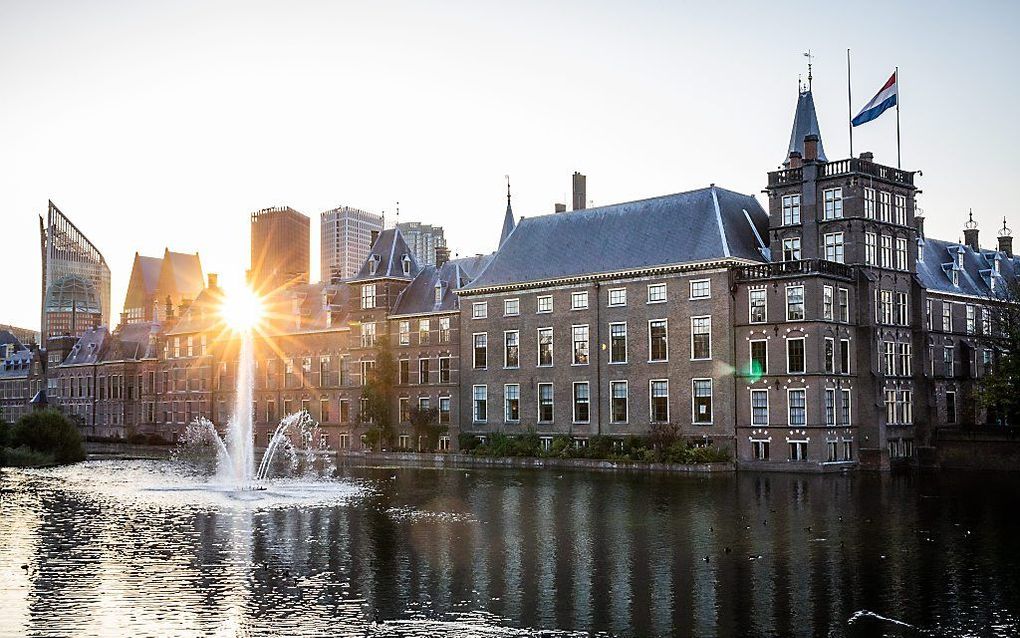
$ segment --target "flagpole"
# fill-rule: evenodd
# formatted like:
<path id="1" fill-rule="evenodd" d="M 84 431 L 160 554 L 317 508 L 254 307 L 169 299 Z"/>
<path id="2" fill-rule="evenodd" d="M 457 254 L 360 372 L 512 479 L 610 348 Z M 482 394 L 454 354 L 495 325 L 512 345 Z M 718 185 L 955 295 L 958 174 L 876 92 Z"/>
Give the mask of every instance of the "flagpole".
<path id="1" fill-rule="evenodd" d="M 898 72 L 898 65 L 895 69 L 896 95 L 896 115 L 897 137 L 897 168 L 901 170 L 901 157 L 900 134 L 900 88 Z"/>
<path id="2" fill-rule="evenodd" d="M 854 155 L 853 150 L 853 127 L 852 122 L 853 116 L 851 76 L 851 57 L 850 50 L 848 47 L 847 52 L 847 70 L 848 106 L 848 122 L 850 159 L 852 159 Z"/>

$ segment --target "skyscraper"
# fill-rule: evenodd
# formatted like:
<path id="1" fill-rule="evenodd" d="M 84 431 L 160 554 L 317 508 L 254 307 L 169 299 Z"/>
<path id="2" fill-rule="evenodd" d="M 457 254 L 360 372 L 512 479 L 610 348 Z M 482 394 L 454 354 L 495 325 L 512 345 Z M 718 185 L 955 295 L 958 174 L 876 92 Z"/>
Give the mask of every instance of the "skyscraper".
<path id="1" fill-rule="evenodd" d="M 266 292 L 293 284 L 307 284 L 309 280 L 310 256 L 310 218 L 289 207 L 271 207 L 254 212 L 251 216 L 251 266 L 249 272 L 249 284 L 257 291 Z"/>
<path id="2" fill-rule="evenodd" d="M 435 265 L 435 248 L 446 245 L 444 230 L 441 226 L 435 226 L 418 222 L 405 222 L 397 224 L 405 239 L 419 265 Z"/>
<path id="3" fill-rule="evenodd" d="M 321 269 L 321 279 L 326 282 L 337 279 L 347 279 L 355 276 L 369 254 L 373 238 L 383 231 L 384 221 L 383 216 L 346 206 L 342 206 L 321 213 L 320 259 Z"/>
<path id="4" fill-rule="evenodd" d="M 68 218 L 50 200 L 46 221 L 40 216 L 42 267 L 41 333 L 44 338 L 68 334 L 79 336 L 88 329 L 111 324 L 111 274 L 102 254 Z"/>

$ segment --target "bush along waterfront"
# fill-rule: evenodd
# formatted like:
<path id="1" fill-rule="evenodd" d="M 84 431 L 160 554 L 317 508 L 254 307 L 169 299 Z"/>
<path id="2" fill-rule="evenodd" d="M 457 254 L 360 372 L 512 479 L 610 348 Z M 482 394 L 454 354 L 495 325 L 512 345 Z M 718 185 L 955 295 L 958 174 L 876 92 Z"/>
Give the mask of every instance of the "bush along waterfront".
<path id="1" fill-rule="evenodd" d="M 471 434 L 461 434 L 459 441 L 461 454 L 492 457 L 523 457 L 606 460 L 628 462 L 691 464 L 728 462 L 732 459 L 728 451 L 711 445 L 701 445 L 697 442 L 683 439 L 678 434 L 679 428 L 670 424 L 665 424 L 661 427 L 653 427 L 649 437 L 630 437 L 620 438 L 598 435 L 588 438 L 586 446 L 579 446 L 567 435 L 554 436 L 547 448 L 537 433 L 531 429 L 524 433 L 514 435 L 497 432 L 492 434 L 483 442 Z"/>
<path id="2" fill-rule="evenodd" d="M 54 410 L 43 410 L 28 414 L 20 418 L 14 425 L 0 424 L 0 466 L 38 466 L 73 463 L 85 459 L 85 451 L 82 437 L 78 429 L 72 421 L 62 414 Z"/>

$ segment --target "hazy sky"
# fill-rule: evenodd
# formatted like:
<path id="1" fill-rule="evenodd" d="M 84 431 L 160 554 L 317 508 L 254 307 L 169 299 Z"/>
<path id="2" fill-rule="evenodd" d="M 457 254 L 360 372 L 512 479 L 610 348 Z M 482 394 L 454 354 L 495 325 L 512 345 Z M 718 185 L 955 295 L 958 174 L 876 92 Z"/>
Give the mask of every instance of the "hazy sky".
<path id="1" fill-rule="evenodd" d="M 570 176 L 575 169 L 588 175 L 588 197 L 598 205 L 686 190 L 712 184 L 757 194 L 786 152 L 804 49 L 815 52 L 814 90 L 826 153 L 831 160 L 848 154 L 845 49 L 854 49 L 854 110 L 870 99 L 898 64 L 901 71 L 903 168 L 922 170 L 920 204 L 928 214 L 927 234 L 956 239 L 969 206 L 982 227 L 982 243 L 990 246 L 1003 214 L 1020 221 L 1014 190 L 1020 167 L 1020 72 L 1020 3 L 882 2 L 878 3 L 488 2 L 40 2 L 0 2 L 0 215 L 4 230 L 0 321 L 38 328 L 39 276 L 38 216 L 51 198 L 101 249 L 113 271 L 113 315 L 120 313 L 134 252 L 158 257 L 164 249 L 200 253 L 205 271 L 237 280 L 249 263 L 248 213 L 269 205 L 290 205 L 312 217 L 312 271 L 318 275 L 318 213 L 341 203 L 392 215 L 399 200 L 402 219 L 442 224 L 452 250 L 462 255 L 494 250 L 505 207 L 505 174 L 511 174 L 516 214 L 529 216 L 551 212 L 556 201 L 569 202 Z M 892 112 L 855 131 L 855 151 L 873 150 L 879 162 L 895 165 L 895 118 Z"/>

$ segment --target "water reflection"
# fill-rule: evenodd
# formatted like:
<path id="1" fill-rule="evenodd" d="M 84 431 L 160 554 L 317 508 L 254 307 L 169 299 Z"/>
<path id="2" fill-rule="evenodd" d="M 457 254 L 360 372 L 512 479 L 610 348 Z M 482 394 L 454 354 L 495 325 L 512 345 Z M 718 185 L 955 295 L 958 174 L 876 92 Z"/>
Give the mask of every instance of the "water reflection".
<path id="1" fill-rule="evenodd" d="M 1015 634 L 1020 597 L 1015 543 L 1020 527 L 1012 515 L 1018 481 L 997 476 L 818 476 L 750 475 L 702 478 L 499 470 L 446 470 L 349 466 L 340 469 L 343 479 L 364 488 L 345 501 L 268 507 L 138 498 L 138 471 L 163 477 L 165 461 L 93 463 L 70 471 L 5 472 L 0 523 L 0 632 L 15 635 L 389 635 L 517 635 L 542 630 L 638 635 L 898 635 Z"/>

